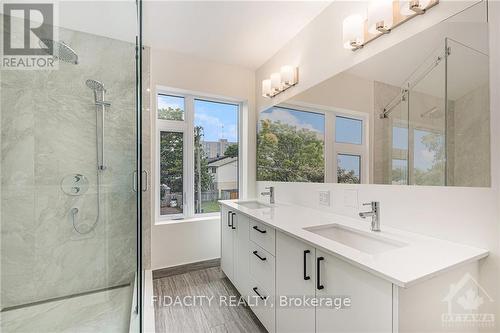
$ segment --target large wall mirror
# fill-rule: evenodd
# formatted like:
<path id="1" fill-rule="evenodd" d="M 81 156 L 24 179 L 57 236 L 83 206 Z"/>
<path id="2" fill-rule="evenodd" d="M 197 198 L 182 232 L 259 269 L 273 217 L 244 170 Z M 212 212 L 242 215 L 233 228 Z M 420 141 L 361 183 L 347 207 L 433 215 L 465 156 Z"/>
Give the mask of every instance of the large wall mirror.
<path id="1" fill-rule="evenodd" d="M 482 2 L 450 18 L 287 100 L 260 113 L 258 123 L 257 177 L 260 181 L 360 183 L 412 185 L 490 187 L 490 127 L 487 4 Z"/>

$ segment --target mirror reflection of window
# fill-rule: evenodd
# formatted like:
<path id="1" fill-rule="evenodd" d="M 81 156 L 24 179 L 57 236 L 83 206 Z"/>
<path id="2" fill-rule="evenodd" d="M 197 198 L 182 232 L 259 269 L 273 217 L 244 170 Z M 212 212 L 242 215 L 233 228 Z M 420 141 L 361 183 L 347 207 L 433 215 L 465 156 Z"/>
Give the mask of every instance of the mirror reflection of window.
<path id="1" fill-rule="evenodd" d="M 408 132 L 408 128 L 401 125 L 393 125 L 392 132 L 392 154 L 391 177 L 391 184 L 398 185 L 408 185 L 408 145 L 409 139 Z"/>
<path id="2" fill-rule="evenodd" d="M 337 154 L 337 183 L 356 184 L 361 184 L 361 156 L 357 155 L 341 154 Z"/>
<path id="3" fill-rule="evenodd" d="M 363 122 L 362 120 L 350 118 L 342 116 L 336 116 L 335 129 L 335 141 L 338 143 L 344 143 L 361 145 L 363 141 L 362 132 L 363 134 Z"/>
<path id="4" fill-rule="evenodd" d="M 324 114 L 279 107 L 273 107 L 260 113 L 258 126 L 257 169 L 257 180 L 262 181 L 307 182 L 324 182 L 324 144 L 325 118 Z"/>
<path id="5" fill-rule="evenodd" d="M 442 133 L 419 129 L 414 129 L 414 181 L 416 185 L 445 185 L 445 168 L 446 164 L 445 147 L 445 138 Z"/>

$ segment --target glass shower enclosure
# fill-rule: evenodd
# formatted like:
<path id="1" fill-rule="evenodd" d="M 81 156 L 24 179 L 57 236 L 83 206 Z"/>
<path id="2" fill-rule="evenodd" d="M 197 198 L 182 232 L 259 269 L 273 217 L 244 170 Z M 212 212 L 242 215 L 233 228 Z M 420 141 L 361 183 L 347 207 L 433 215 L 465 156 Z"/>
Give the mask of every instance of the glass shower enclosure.
<path id="1" fill-rule="evenodd" d="M 34 57 L 45 60 L 44 66 L 32 67 L 2 68 L 1 75 L 1 285 L 1 332 L 140 332 L 141 312 L 140 190 L 140 140 L 140 67 L 136 59 L 136 38 L 139 34 L 136 3 L 116 2 L 114 7 L 108 2 L 95 2 L 86 6 L 83 2 L 61 2 L 52 12 L 53 18 L 58 16 L 60 24 L 46 24 L 41 36 L 39 29 L 30 35 L 30 47 L 41 50 Z M 1 15 L 5 56 L 5 37 L 13 45 L 23 45 L 24 26 L 41 26 L 33 17 L 20 16 L 5 6 Z M 94 16 L 96 12 L 109 10 L 117 30 L 130 32 L 115 36 L 106 29 L 99 31 Z M 44 20 L 51 16 L 42 10 Z M 22 59 L 25 55 L 8 55 Z M 16 12 L 22 14 L 25 6 Z"/>
<path id="2" fill-rule="evenodd" d="M 387 165 L 387 183 L 404 185 L 461 186 L 486 187 L 490 185 L 490 177 L 489 126 L 483 124 L 489 124 L 489 61 L 486 53 L 451 38 L 445 38 L 442 43 L 412 74 L 405 84 L 400 89 L 400 94 L 388 104 L 381 116 L 383 123 L 383 132 L 387 135 L 386 144 L 389 148 L 386 153 L 390 156 L 391 164 Z"/>

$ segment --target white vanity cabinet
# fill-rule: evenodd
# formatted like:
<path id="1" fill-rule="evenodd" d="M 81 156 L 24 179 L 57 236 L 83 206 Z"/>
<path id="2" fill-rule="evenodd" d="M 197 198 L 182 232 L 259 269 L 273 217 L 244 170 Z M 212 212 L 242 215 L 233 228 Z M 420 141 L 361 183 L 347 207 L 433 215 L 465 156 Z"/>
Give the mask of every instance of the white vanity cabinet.
<path id="1" fill-rule="evenodd" d="M 341 244 L 331 244 L 331 250 L 311 233 L 311 237 L 297 229 L 303 222 L 300 217 L 294 219 L 295 207 L 282 205 L 272 212 L 249 208 L 232 201 L 222 203 L 221 216 L 222 249 L 221 254 L 221 267 L 242 296 L 269 299 L 268 306 L 249 306 L 270 333 L 383 333 L 438 332 L 442 330 L 443 319 L 449 309 L 443 301 L 443 294 L 449 291 L 451 286 L 463 281 L 476 282 L 479 268 L 478 260 L 487 256 L 487 251 L 414 234 L 392 230 L 386 233 L 392 237 L 399 237 L 406 247 L 405 251 L 383 252 L 372 254 L 344 250 Z M 434 261 L 432 254 L 443 248 L 444 256 Z M 357 228 L 346 221 L 345 230 Z M 407 263 L 401 253 L 410 256 Z M 402 277 L 399 272 L 401 264 L 404 273 Z M 324 303 L 317 306 L 310 301 Z M 461 295 L 470 287 L 464 287 Z M 374 238 L 386 237 L 376 234 Z M 327 302 L 338 302 L 330 306 Z M 423 265 L 423 260 L 431 263 Z"/>
<path id="2" fill-rule="evenodd" d="M 244 215 L 236 213 L 234 217 L 233 227 L 237 229 L 232 229 L 234 233 L 233 235 L 234 261 L 234 280 L 233 282 L 235 286 L 239 291 L 242 296 L 246 297 L 249 295 L 248 288 L 250 283 L 249 278 L 249 262 L 250 258 L 249 253 L 250 249 L 249 230 L 249 218 Z"/>
<path id="3" fill-rule="evenodd" d="M 323 297 L 340 296 L 349 298 L 350 306 L 340 310 L 324 307 L 316 307 L 316 333 L 337 332 L 355 332 L 359 333 L 384 332 L 392 332 L 393 304 L 392 284 L 331 255 L 316 250 L 316 295 L 319 299 Z"/>
<path id="4" fill-rule="evenodd" d="M 234 224 L 238 219 L 238 215 L 233 211 L 226 208 L 222 205 L 221 212 L 221 269 L 230 280 L 234 283 L 235 279 L 235 244 L 236 234 L 235 230 L 237 230 Z"/>
<path id="5" fill-rule="evenodd" d="M 299 297 L 301 296 L 310 297 L 315 295 L 315 284 L 316 280 L 315 263 L 315 248 L 292 237 L 288 236 L 281 232 L 276 232 L 276 293 L 277 297 L 276 302 L 278 305 L 276 309 L 276 331 L 279 332 L 301 333 L 308 332 L 314 332 L 315 322 L 315 308 L 311 307 L 296 307 L 280 306 L 280 296 L 286 297 L 286 302 L 291 301 L 290 297 Z"/>
<path id="6" fill-rule="evenodd" d="M 276 240 L 276 285 L 278 306 L 276 312 L 276 322 L 277 332 L 383 332 L 392 332 L 392 313 L 393 309 L 392 290 L 392 284 L 331 255 L 324 253 L 301 241 L 277 231 Z M 291 303 L 290 297 L 298 298 L 303 297 L 310 299 L 316 297 L 317 301 L 325 301 L 333 297 L 348 297 L 351 303 L 342 309 L 335 309 L 327 306 L 307 307 L 295 307 L 285 306 L 284 299 Z"/>

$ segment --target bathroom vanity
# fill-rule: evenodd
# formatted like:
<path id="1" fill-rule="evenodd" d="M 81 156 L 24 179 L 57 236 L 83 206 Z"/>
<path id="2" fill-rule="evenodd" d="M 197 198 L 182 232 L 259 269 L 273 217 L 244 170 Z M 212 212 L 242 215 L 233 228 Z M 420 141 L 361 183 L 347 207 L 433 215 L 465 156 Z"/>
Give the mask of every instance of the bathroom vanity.
<path id="1" fill-rule="evenodd" d="M 478 261 L 488 255 L 488 250 L 472 247 L 391 228 L 382 224 L 380 232 L 370 231 L 369 222 L 284 203 L 269 205 L 255 201 L 221 201 L 221 268 L 243 297 L 255 296 L 267 300 L 267 306 L 262 302 L 251 308 L 269 332 L 405 332 L 407 327 L 414 331 L 434 329 L 442 324 L 441 316 L 447 309 L 444 299 L 451 285 L 465 276 L 474 276 L 477 269 Z M 305 299 L 319 302 L 338 301 L 338 304 L 304 304 Z M 419 304 L 419 309 L 414 309 L 414 304 Z"/>

